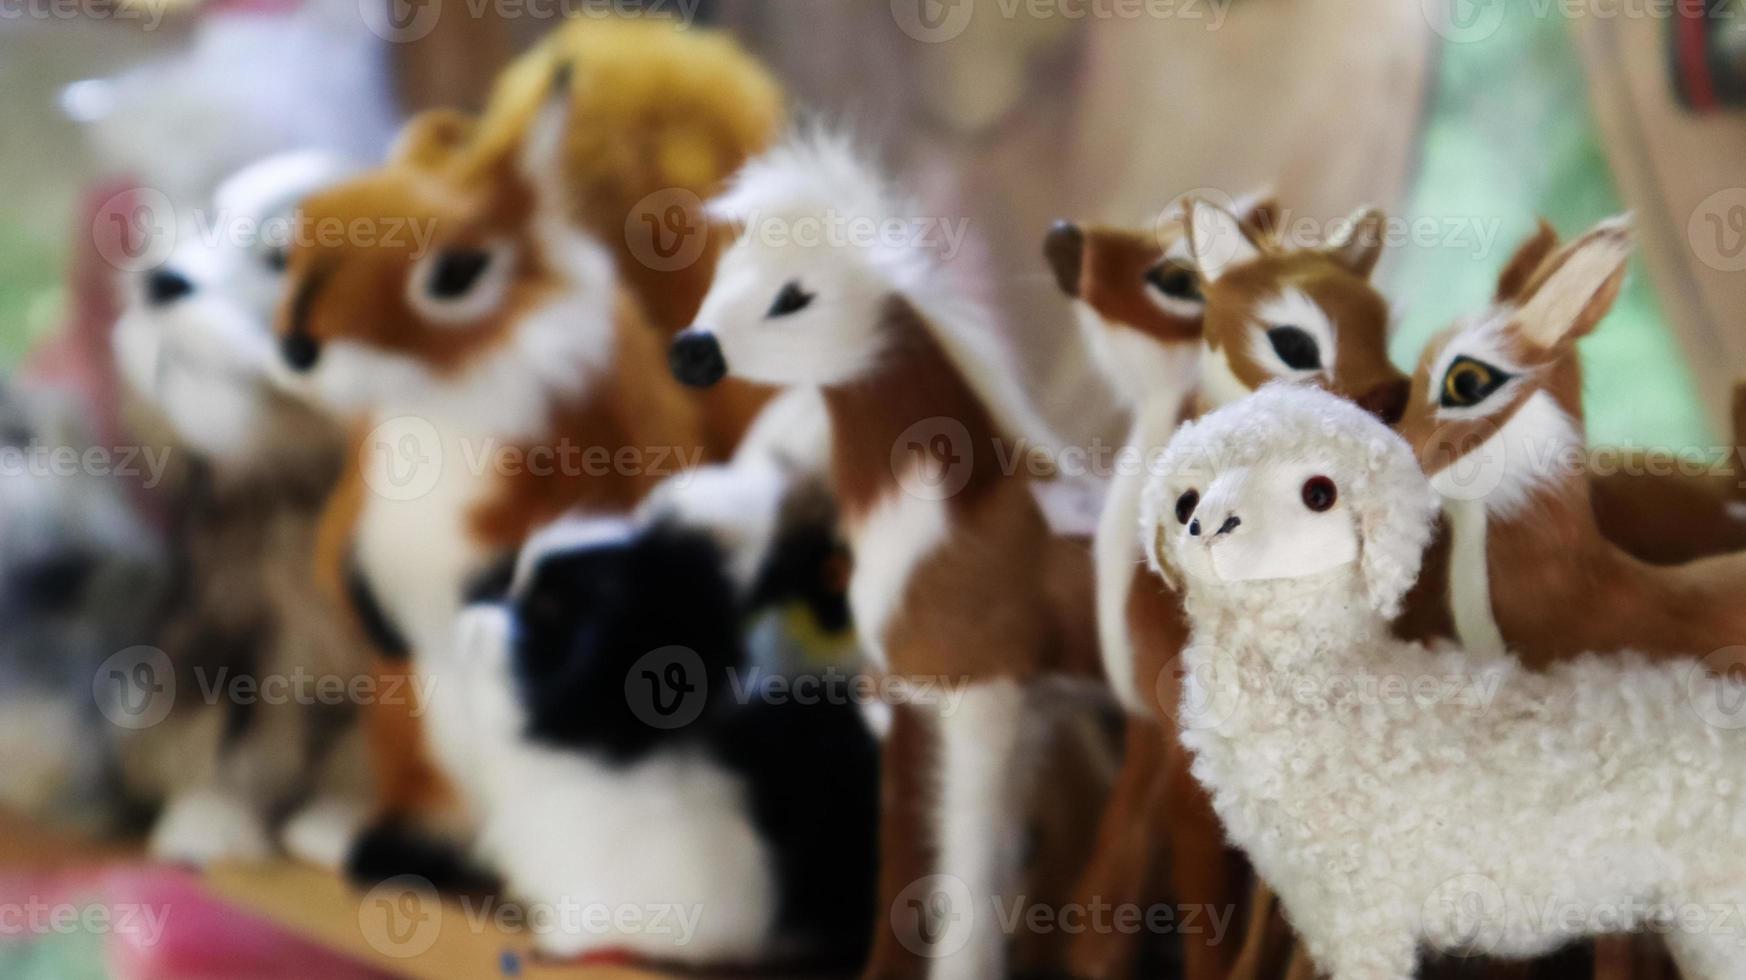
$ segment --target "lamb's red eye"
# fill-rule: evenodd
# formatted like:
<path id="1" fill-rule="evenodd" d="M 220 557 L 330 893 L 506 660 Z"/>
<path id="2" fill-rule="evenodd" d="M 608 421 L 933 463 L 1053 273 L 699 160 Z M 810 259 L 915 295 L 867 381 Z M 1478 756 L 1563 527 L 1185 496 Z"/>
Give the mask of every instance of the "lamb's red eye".
<path id="1" fill-rule="evenodd" d="M 1187 524 L 1194 512 L 1199 500 L 1199 493 L 1191 488 L 1180 496 L 1175 505 L 1175 514 L 1180 524 Z"/>
<path id="2" fill-rule="evenodd" d="M 1324 476 L 1315 476 L 1306 481 L 1302 488 L 1302 498 L 1305 505 L 1314 512 L 1325 512 L 1333 507 L 1337 499 L 1337 490 L 1333 481 Z"/>

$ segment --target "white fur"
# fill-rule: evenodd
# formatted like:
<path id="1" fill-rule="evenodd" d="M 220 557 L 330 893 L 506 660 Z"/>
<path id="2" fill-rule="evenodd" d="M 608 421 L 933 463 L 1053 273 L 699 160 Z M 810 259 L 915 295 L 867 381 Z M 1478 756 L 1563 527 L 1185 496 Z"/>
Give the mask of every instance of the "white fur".
<path id="1" fill-rule="evenodd" d="M 1546 391 L 1535 391 L 1494 435 L 1470 452 L 1431 475 L 1432 486 L 1444 497 L 1455 500 L 1482 500 L 1489 515 L 1508 518 L 1521 512 L 1542 488 L 1558 479 L 1564 459 L 1583 445 L 1578 426 Z"/>
<path id="2" fill-rule="evenodd" d="M 535 944 L 547 955 L 567 957 L 620 948 L 650 958 L 697 964 L 749 963 L 766 954 L 776 926 L 776 888 L 766 847 L 749 818 L 744 788 L 697 750 L 660 754 L 626 767 L 530 743 L 521 737 L 523 718 L 508 672 L 509 624 L 503 609 L 474 607 L 465 616 L 467 709 L 475 723 L 480 752 L 492 762 L 482 773 L 488 793 L 478 843 L 479 853 L 503 874 L 512 895 L 535 908 L 558 913 L 553 928 L 536 929 Z M 629 930 L 589 928 L 586 918 L 564 918 L 563 909 L 592 909 L 636 911 L 642 924 Z"/>
<path id="3" fill-rule="evenodd" d="M 848 529 L 856 560 L 849 585 L 849 603 L 862 641 L 875 662 L 882 667 L 890 666 L 885 649 L 885 633 L 895 612 L 907 601 L 910 577 L 917 566 L 944 543 L 948 530 L 947 503 L 898 491 L 885 498 L 867 515 Z"/>
<path id="4" fill-rule="evenodd" d="M 284 290 L 283 275 L 269 264 L 270 254 L 289 230 L 288 221 L 299 199 L 349 174 L 351 167 L 341 159 L 315 152 L 296 152 L 263 159 L 239 171 L 219 186 L 210 208 L 186 214 L 175 248 L 162 268 L 183 275 L 193 286 L 193 293 L 160 307 L 146 301 L 144 276 L 136 277 L 123 289 L 126 306 L 112 336 L 117 363 L 128 385 L 160 410 L 179 436 L 200 451 L 223 459 L 245 461 L 257 452 L 260 430 L 272 408 L 269 401 L 279 361 L 270 323 Z"/>
<path id="5" fill-rule="evenodd" d="M 1237 377 L 1230 365 L 1227 352 L 1223 349 L 1215 349 L 1203 340 L 1201 348 L 1201 382 L 1199 391 L 1201 398 L 1208 407 L 1221 407 L 1242 399 L 1254 390 Z"/>
<path id="6" fill-rule="evenodd" d="M 994 914 L 998 902 L 1014 893 L 1018 863 L 1014 856 L 1022 849 L 1028 753 L 1020 745 L 1030 717 L 1024 689 L 1010 679 L 970 686 L 955 710 L 942 711 L 937 719 L 941 750 L 937 825 L 940 835 L 939 873 L 963 883 L 959 895 L 969 895 L 970 909 L 954 909 L 954 920 L 943 924 L 936 948 L 946 953 L 931 964 L 929 980 L 974 980 L 1005 975 L 1005 936 Z"/>
<path id="7" fill-rule="evenodd" d="M 1480 501 L 1445 500 L 1444 511 L 1450 521 L 1451 553 L 1449 565 L 1448 597 L 1458 640 L 1469 651 L 1501 654 L 1507 649 L 1492 607 L 1487 546 L 1489 521 L 1484 503 Z"/>
<path id="8" fill-rule="evenodd" d="M 1203 696 L 1185 700 L 1183 741 L 1226 829 L 1278 893 L 1319 969 L 1334 980 L 1397 980 L 1415 975 L 1416 948 L 1469 945 L 1506 958 L 1536 956 L 1584 934 L 1639 926 L 1650 913 L 1694 908 L 1737 916 L 1746 885 L 1746 729 L 1705 722 L 1703 706 L 1737 703 L 1746 690 L 1693 661 L 1650 663 L 1630 653 L 1586 656 L 1535 674 L 1508 657 L 1400 642 L 1388 630 L 1394 607 L 1415 576 L 1437 504 L 1408 447 L 1375 419 L 1323 392 L 1273 388 L 1189 426 L 1173 441 L 1147 501 L 1149 556 L 1185 581 L 1185 602 L 1195 633 L 1184 659 Z M 1216 574 L 1199 541 L 1177 533 L 1166 503 L 1183 481 L 1227 475 L 1279 458 L 1309 458 L 1328 469 L 1350 501 L 1359 560 L 1301 577 L 1232 582 Z M 1746 978 L 1737 920 L 1709 920 L 1700 928 L 1676 926 L 1666 935 L 1686 976 L 1698 980 Z M 1278 527 L 1289 545 L 1304 525 Z"/>
<path id="9" fill-rule="evenodd" d="M 745 223 L 745 234 L 721 257 L 715 279 L 695 322 L 720 343 L 732 375 L 771 384 L 829 386 L 864 375 L 884 352 L 885 339 L 879 329 L 886 302 L 898 296 L 912 304 L 954 364 L 993 416 L 1003 435 L 1045 447 L 1060 445 L 1031 404 L 1022 384 L 1024 376 L 987 309 L 969 298 L 938 260 L 917 242 L 896 243 L 846 230 L 837 241 L 827 230 L 811 236 L 807 229 L 920 221 L 926 213 L 896 192 L 850 140 L 821 132 L 798 134 L 741 169 L 727 192 L 709 205 L 716 219 Z M 816 296 L 809 307 L 787 316 L 766 317 L 774 297 L 791 281 Z"/>
<path id="10" fill-rule="evenodd" d="M 1098 630 L 1105 675 L 1123 708 L 1140 716 L 1153 714 L 1155 701 L 1136 676 L 1135 651 L 1129 632 L 1127 610 L 1136 568 L 1145 562 L 1135 530 L 1140 524 L 1142 494 L 1149 472 L 1146 465 L 1116 472 L 1098 524 L 1094 544 Z M 1180 401 L 1173 405 L 1163 398 L 1140 407 L 1124 452 L 1137 453 L 1149 466 L 1180 419 Z"/>
<path id="11" fill-rule="evenodd" d="M 1331 379 L 1337 359 L 1337 336 L 1331 318 L 1307 293 L 1293 287 L 1286 287 L 1278 294 L 1259 303 L 1255 312 L 1256 323 L 1250 338 L 1250 357 L 1265 368 L 1276 378 Z M 1298 327 L 1314 339 L 1319 349 L 1321 368 L 1306 370 L 1295 369 L 1285 364 L 1274 349 L 1267 333 L 1272 327 Z"/>
<path id="12" fill-rule="evenodd" d="M 1193 391 L 1199 378 L 1202 357 L 1199 343 L 1192 341 L 1166 343 L 1128 327 L 1107 322 L 1088 304 L 1076 302 L 1073 307 L 1081 332 L 1096 365 L 1126 405 L 1133 407 L 1154 401 L 1173 402 L 1179 408 Z M 1199 318 L 1198 307 L 1189 316 Z"/>
<path id="13" fill-rule="evenodd" d="M 149 852 L 155 859 L 204 867 L 220 859 L 255 861 L 264 860 L 274 852 L 264 819 L 253 802 L 214 786 L 205 786 L 170 797 L 154 824 L 148 845 Z"/>

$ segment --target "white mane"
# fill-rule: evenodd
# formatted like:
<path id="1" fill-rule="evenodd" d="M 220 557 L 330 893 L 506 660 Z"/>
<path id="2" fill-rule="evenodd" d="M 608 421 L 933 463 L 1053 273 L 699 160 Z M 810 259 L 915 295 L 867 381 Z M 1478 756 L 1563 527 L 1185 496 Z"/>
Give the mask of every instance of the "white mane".
<path id="1" fill-rule="evenodd" d="M 707 205 L 713 220 L 741 224 L 777 219 L 792 223 L 802 219 L 828 220 L 839 226 L 848 222 L 907 222 L 911 229 L 949 218 L 931 212 L 895 189 L 850 136 L 808 125 L 742 168 L 725 192 Z M 915 243 L 893 245 L 881 235 L 865 247 L 841 247 L 842 254 L 863 259 L 879 277 L 914 306 L 948 356 L 990 412 L 1004 437 L 1025 440 L 1035 449 L 1049 451 L 1062 445 L 1038 413 L 1024 390 L 1023 374 L 992 311 L 969 295 L 932 250 Z"/>

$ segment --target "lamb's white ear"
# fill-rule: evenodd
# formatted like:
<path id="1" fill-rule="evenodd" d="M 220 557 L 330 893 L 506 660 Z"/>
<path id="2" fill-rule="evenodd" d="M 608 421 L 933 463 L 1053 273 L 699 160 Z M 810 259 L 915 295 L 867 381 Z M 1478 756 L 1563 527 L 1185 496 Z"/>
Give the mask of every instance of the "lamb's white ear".
<path id="1" fill-rule="evenodd" d="M 1368 279 L 1379 260 L 1383 249 L 1386 218 L 1382 211 L 1369 207 L 1358 209 L 1339 226 L 1324 248 L 1325 252 L 1336 262 L 1358 277 Z"/>
<path id="2" fill-rule="evenodd" d="M 1418 579 L 1425 551 L 1433 535 L 1440 502 L 1408 446 L 1393 435 L 1389 440 L 1377 440 L 1371 451 L 1370 480 L 1351 497 L 1360 535 L 1360 566 L 1366 596 L 1373 609 L 1390 621 L 1399 615 L 1405 597 Z"/>
<path id="3" fill-rule="evenodd" d="M 1259 259 L 1262 253 L 1241 220 L 1226 210 L 1203 200 L 1196 199 L 1188 202 L 1184 216 L 1187 227 L 1187 237 L 1192 258 L 1206 282 L 1216 281 L 1234 267 Z"/>
<path id="4" fill-rule="evenodd" d="M 1611 308 L 1621 288 L 1631 248 L 1630 219 L 1628 215 L 1608 219 L 1572 242 L 1549 262 L 1550 268 L 1523 304 L 1515 320 L 1525 340 L 1546 351 L 1590 333 Z"/>

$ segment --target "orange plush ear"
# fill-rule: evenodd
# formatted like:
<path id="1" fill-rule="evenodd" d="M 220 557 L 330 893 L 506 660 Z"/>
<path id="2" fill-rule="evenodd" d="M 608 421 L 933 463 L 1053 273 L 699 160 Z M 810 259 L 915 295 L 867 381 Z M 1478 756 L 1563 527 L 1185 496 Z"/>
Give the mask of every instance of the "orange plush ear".
<path id="1" fill-rule="evenodd" d="M 390 154 L 390 158 L 393 162 L 419 169 L 430 169 L 439 165 L 470 140 L 476 127 L 476 120 L 470 115 L 451 109 L 436 109 L 420 113 L 407 122 L 401 131 Z"/>
<path id="2" fill-rule="evenodd" d="M 1528 289 L 1517 319 L 1523 338 L 1546 351 L 1581 338 L 1591 331 L 1611 308 L 1620 290 L 1632 245 L 1628 215 L 1606 220 L 1577 239 L 1547 262 Z"/>
<path id="3" fill-rule="evenodd" d="M 1523 298 L 1536 273 L 1558 247 L 1559 237 L 1556 231 L 1543 217 L 1537 220 L 1537 231 L 1520 245 L 1500 274 L 1494 299 L 1500 304 L 1516 304 Z"/>
<path id="4" fill-rule="evenodd" d="M 1235 212 L 1240 221 L 1258 238 L 1277 241 L 1282 212 L 1278 201 L 1271 190 L 1262 190 L 1243 196 L 1234 202 Z"/>
<path id="5" fill-rule="evenodd" d="M 1233 268 L 1259 259 L 1263 255 L 1255 230 L 1229 211 L 1204 200 L 1194 199 L 1185 203 L 1184 218 L 1190 252 L 1205 282 L 1214 282 Z"/>

